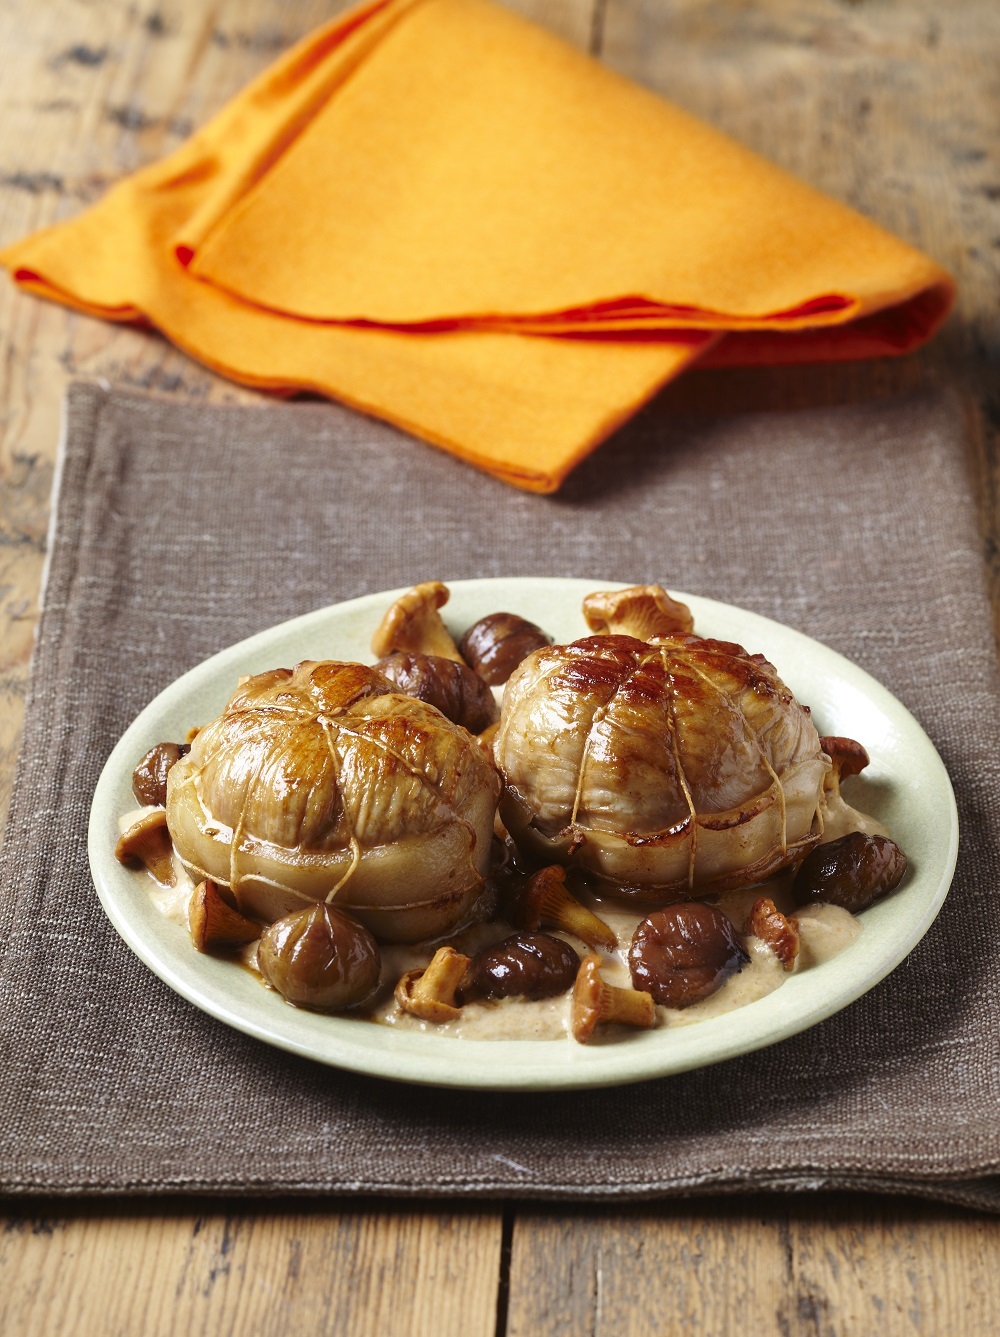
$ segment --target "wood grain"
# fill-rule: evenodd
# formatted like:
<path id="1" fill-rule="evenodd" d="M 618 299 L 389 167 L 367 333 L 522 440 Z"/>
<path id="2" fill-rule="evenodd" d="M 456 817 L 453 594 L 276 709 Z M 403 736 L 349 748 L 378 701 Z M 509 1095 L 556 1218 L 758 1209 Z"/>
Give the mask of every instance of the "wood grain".
<path id="1" fill-rule="evenodd" d="M 22 1214 L 9 1217 L 0 1242 L 0 1332 L 72 1337 L 110 1337 L 114 1334 L 209 1336 L 302 1337 L 315 1333 L 370 1334 L 391 1337 L 494 1337 L 501 1237 L 495 1211 L 418 1211 L 332 1207 L 323 1210 L 163 1211 L 159 1215 L 127 1210 L 88 1209 L 71 1216 Z"/>
<path id="2" fill-rule="evenodd" d="M 795 1334 L 992 1334 L 1000 1301 L 997 1223 L 954 1210 L 865 1199 L 828 1198 L 669 1205 L 625 1213 L 589 1209 L 427 1210 L 334 1203 L 308 1210 L 265 1205 L 199 1212 L 162 1205 L 61 1207 L 49 1218 L 11 1208 L 0 1236 L 0 1332 L 60 1334 L 273 1332 L 406 1335 L 724 1333 Z M 905 360 L 826 367 L 696 373 L 665 391 L 657 412 L 685 407 L 786 408 L 873 398 L 929 383 L 954 389 L 969 420 L 970 459 L 982 508 L 984 558 L 996 590 L 1000 584 L 1000 326 L 996 314 L 1000 258 L 1000 171 L 995 151 L 1000 112 L 1000 9 L 992 1 L 880 3 L 876 0 L 506 0 L 517 8 L 921 245 L 957 273 L 961 297 L 955 318 L 927 350 Z M 346 5 L 340 0 L 164 0 L 0 1 L 0 245 L 84 208 L 118 178 L 169 150 L 288 44 Z M 0 280 L 0 826 L 5 818 L 27 683 L 62 393 L 72 377 L 101 378 L 188 400 L 252 401 L 256 396 L 217 378 L 148 332 L 106 325 L 21 295 Z"/>
<path id="3" fill-rule="evenodd" d="M 878 1334 L 882 1337 L 993 1334 L 1000 1288 L 994 1263 L 1000 1245 L 1000 1222 L 920 1205 L 901 1206 L 870 1199 L 840 1197 L 788 1203 L 759 1198 L 674 1209 L 621 1212 L 585 1210 L 568 1219 L 566 1213 L 523 1212 L 513 1233 L 508 1337 L 662 1337 L 664 1333 L 751 1334 L 757 1337 L 830 1337 L 836 1334 Z"/>

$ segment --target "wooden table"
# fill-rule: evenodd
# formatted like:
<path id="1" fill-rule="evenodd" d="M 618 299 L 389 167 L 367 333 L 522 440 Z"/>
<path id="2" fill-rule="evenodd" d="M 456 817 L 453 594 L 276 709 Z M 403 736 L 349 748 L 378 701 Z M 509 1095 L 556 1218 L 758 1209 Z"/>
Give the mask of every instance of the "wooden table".
<path id="1" fill-rule="evenodd" d="M 762 1196 L 631 1209 L 537 1208 L 514 1203 L 450 1208 L 337 1200 L 318 1206 L 221 1203 L 12 1206 L 0 1239 L 0 1333 L 312 1333 L 474 1337 L 746 1332 L 750 1334 L 984 1334 L 998 1331 L 1000 1221 L 942 1207 L 837 1194 L 794 1200 Z M 984 558 L 995 586 L 998 574 L 997 433 L 1000 422 L 1000 167 L 996 155 L 1000 125 L 1000 7 L 992 0 L 882 2 L 837 0 L 507 0 L 519 9 L 899 232 L 951 268 L 960 282 L 959 312 L 928 350 L 896 363 L 691 375 L 661 396 L 664 414 L 680 406 L 784 407 L 865 399 L 926 383 L 953 386 L 967 408 L 971 462 L 982 503 Z M 341 7 L 340 0 L 214 0 L 0 0 L 0 244 L 82 209 L 118 178 L 169 150 L 284 47 Z M 72 377 L 103 378 L 189 401 L 253 401 L 256 397 L 212 376 L 151 333 L 110 326 L 23 296 L 0 280 L 0 820 L 6 815 L 27 681 L 63 389 Z"/>

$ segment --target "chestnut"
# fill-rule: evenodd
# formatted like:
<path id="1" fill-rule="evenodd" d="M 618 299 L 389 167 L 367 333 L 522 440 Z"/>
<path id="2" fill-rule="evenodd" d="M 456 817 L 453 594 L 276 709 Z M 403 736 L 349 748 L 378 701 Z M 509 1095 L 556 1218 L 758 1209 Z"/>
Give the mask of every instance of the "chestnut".
<path id="1" fill-rule="evenodd" d="M 166 806 L 167 773 L 176 762 L 190 751 L 190 745 L 170 742 L 161 742 L 149 750 L 134 768 L 132 779 L 132 790 L 137 801 L 144 805 L 155 806 Z"/>
<path id="2" fill-rule="evenodd" d="M 378 661 L 375 668 L 407 695 L 418 698 L 432 705 L 453 722 L 477 735 L 498 719 L 498 707 L 489 686 L 466 665 L 444 657 L 400 651 L 396 651 Z"/>
<path id="3" fill-rule="evenodd" d="M 549 934 L 533 932 L 511 935 L 495 945 L 480 952 L 471 960 L 459 989 L 463 1002 L 484 998 L 500 998 L 519 996 L 534 1000 L 555 996 L 565 992 L 573 985 L 581 959 L 574 949 L 564 941 Z"/>
<path id="4" fill-rule="evenodd" d="M 533 651 L 551 643 L 551 638 L 536 625 L 515 614 L 504 612 L 497 612 L 482 618 L 466 631 L 459 643 L 459 649 L 467 664 L 490 686 L 503 685 L 526 656 Z"/>
<path id="5" fill-rule="evenodd" d="M 673 1008 L 683 1008 L 710 996 L 749 962 L 749 955 L 730 920 L 715 907 L 699 902 L 681 902 L 651 913 L 636 928 L 628 954 L 631 976 L 635 989 L 649 992 L 657 1003 Z"/>
<path id="6" fill-rule="evenodd" d="M 834 841 L 817 846 L 803 861 L 794 879 L 792 891 L 798 905 L 823 902 L 836 905 L 853 913 L 858 913 L 898 886 L 906 871 L 907 857 L 896 843 L 884 836 L 853 832 Z"/>
<path id="7" fill-rule="evenodd" d="M 375 939 L 367 929 L 344 913 L 321 901 L 275 921 L 264 930 L 258 947 L 257 962 L 263 978 L 289 1002 L 300 1007 L 323 1012 L 344 1010 L 362 1002 L 374 991 L 380 976 L 380 954 Z"/>

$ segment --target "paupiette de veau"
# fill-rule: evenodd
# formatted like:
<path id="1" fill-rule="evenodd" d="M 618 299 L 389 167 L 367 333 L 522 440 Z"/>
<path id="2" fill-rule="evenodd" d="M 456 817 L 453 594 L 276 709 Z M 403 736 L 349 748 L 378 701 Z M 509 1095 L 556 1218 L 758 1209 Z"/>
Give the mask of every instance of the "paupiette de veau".
<path id="1" fill-rule="evenodd" d="M 403 694 L 377 670 L 353 663 L 307 661 L 244 679 L 220 716 L 196 734 L 189 753 L 170 767 L 167 784 L 167 820 L 174 847 L 196 881 L 207 878 L 226 890 L 241 912 L 270 922 L 313 902 L 330 899 L 386 942 L 414 942 L 443 934 L 465 919 L 484 886 L 500 783 L 495 767 L 472 735 L 423 701 Z"/>
<path id="2" fill-rule="evenodd" d="M 647 641 L 620 634 L 598 635 L 534 651 L 508 680 L 494 751 L 506 781 L 499 811 L 516 844 L 535 860 L 573 865 L 606 882 L 615 895 L 646 904 L 659 904 L 691 893 L 709 894 L 751 884 L 802 858 L 821 838 L 826 790 L 833 782 L 833 768 L 810 717 L 764 657 L 727 642 L 676 632 Z"/>

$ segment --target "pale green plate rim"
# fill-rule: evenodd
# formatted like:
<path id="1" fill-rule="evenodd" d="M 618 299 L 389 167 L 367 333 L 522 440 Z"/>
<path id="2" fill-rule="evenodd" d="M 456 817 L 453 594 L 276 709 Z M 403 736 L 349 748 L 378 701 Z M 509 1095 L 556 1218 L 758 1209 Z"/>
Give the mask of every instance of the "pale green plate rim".
<path id="1" fill-rule="evenodd" d="M 93 800 L 88 838 L 92 874 L 102 906 L 124 941 L 161 980 L 192 1004 L 229 1026 L 279 1048 L 337 1067 L 398 1081 L 453 1087 L 520 1090 L 572 1089 L 638 1082 L 711 1064 L 776 1043 L 826 1019 L 869 991 L 910 953 L 932 924 L 951 885 L 958 849 L 958 820 L 953 790 L 943 763 L 918 721 L 882 685 L 847 659 L 801 633 L 757 614 L 702 597 L 677 594 L 691 606 L 698 632 L 734 641 L 769 657 L 800 700 L 810 705 L 821 733 L 856 736 L 872 753 L 872 766 L 853 783 L 855 801 L 881 819 L 908 853 L 911 870 L 900 889 L 862 915 L 863 931 L 856 943 L 836 959 L 791 977 L 775 992 L 733 1013 L 686 1026 L 641 1032 L 613 1044 L 586 1046 L 564 1041 L 460 1041 L 432 1034 L 405 1032 L 355 1019 L 316 1015 L 292 1008 L 237 965 L 195 952 L 185 931 L 162 916 L 144 892 L 141 879 L 119 865 L 112 855 L 119 816 L 134 806 L 129 780 L 136 759 L 162 738 L 182 737 L 189 724 L 204 722 L 219 712 L 241 675 L 308 658 L 372 659 L 366 641 L 396 590 L 368 595 L 297 617 L 223 650 L 174 681 L 147 706 L 123 734 L 103 769 Z M 529 616 L 561 640 L 587 633 L 578 609 L 584 593 L 624 582 L 522 576 L 448 582 L 452 597 L 443 614 L 456 633 L 484 614 L 503 608 Z"/>

